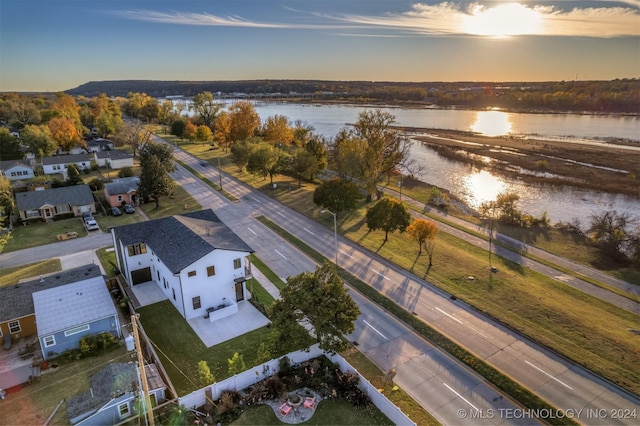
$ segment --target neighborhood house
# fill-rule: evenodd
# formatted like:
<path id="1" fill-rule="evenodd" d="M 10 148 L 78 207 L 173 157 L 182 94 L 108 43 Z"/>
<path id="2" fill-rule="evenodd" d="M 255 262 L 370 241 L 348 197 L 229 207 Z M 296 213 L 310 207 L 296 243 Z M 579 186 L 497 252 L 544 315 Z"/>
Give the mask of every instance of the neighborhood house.
<path id="1" fill-rule="evenodd" d="M 112 232 L 118 267 L 128 283 L 133 286 L 152 281 L 157 285 L 185 319 L 207 316 L 211 321 L 238 313 L 238 303 L 247 299 L 246 280 L 252 277 L 249 255 L 254 251 L 229 228 L 221 222 L 212 210 L 206 210 L 113 228 Z"/>
<path id="2" fill-rule="evenodd" d="M 109 151 L 99 151 L 94 154 L 94 158 L 97 165 L 101 167 L 107 167 L 111 169 L 120 169 L 126 167 L 133 167 L 134 164 L 133 159 L 133 155 L 126 152 L 122 150 L 113 150 Z"/>
<path id="3" fill-rule="evenodd" d="M 131 177 L 125 178 L 114 179 L 113 182 L 105 184 L 104 189 L 104 193 L 106 201 L 111 207 L 120 207 L 123 203 L 135 205 L 137 204 L 137 193 L 139 181 L 139 177 Z"/>
<path id="4" fill-rule="evenodd" d="M 33 168 L 28 160 L 11 160 L 0 162 L 0 171 L 7 179 L 12 181 L 32 178 L 35 176 Z"/>
<path id="5" fill-rule="evenodd" d="M 41 219 L 47 222 L 51 222 L 58 216 L 82 216 L 83 212 L 95 213 L 95 201 L 89 185 L 76 185 L 49 189 L 16 193 L 16 204 L 21 220 Z"/>
<path id="6" fill-rule="evenodd" d="M 45 157 L 41 159 L 42 168 L 45 174 L 62 174 L 65 180 L 67 177 L 67 169 L 70 164 L 75 164 L 78 170 L 80 171 L 91 168 L 91 160 L 89 154 L 74 154 L 70 155 L 57 156 L 49 157 Z"/>

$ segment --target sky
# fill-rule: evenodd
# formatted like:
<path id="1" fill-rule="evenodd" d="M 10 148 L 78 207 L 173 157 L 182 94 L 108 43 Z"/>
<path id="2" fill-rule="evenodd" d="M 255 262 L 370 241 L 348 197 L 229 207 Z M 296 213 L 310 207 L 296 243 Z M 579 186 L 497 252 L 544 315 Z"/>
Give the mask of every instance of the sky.
<path id="1" fill-rule="evenodd" d="M 90 81 L 139 79 L 150 80 L 198 80 L 303 79 L 385 81 L 528 81 L 603 80 L 640 77 L 640 0 L 573 1 L 569 0 L 495 1 L 305 0 L 0 0 L 0 91 L 64 91 Z"/>

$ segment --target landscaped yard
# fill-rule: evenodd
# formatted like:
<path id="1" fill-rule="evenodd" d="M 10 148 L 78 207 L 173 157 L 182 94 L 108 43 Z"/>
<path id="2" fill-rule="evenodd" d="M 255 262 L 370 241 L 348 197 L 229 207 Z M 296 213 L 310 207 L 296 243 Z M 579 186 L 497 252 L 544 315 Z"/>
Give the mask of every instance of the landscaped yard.
<path id="1" fill-rule="evenodd" d="M 164 217 L 196 211 L 202 210 L 202 206 L 180 186 L 176 185 L 174 191 L 174 197 L 160 197 L 160 209 L 156 209 L 155 202 L 151 201 L 140 206 L 145 213 L 151 220 Z"/>
<path id="2" fill-rule="evenodd" d="M 38 276 L 56 272 L 61 270 L 61 265 L 60 260 L 56 258 L 11 268 L 0 269 L 0 287 L 17 283 L 21 280 L 29 278 L 37 278 Z"/>
<path id="3" fill-rule="evenodd" d="M 12 232 L 12 236 L 4 247 L 3 252 L 15 251 L 47 244 L 57 242 L 57 234 L 63 234 L 69 232 L 77 232 L 80 238 L 88 234 L 82 222 L 82 218 L 71 218 L 53 222 L 50 225 L 40 221 L 31 222 L 24 226 L 16 226 Z M 92 231 L 96 233 L 101 231 Z"/>

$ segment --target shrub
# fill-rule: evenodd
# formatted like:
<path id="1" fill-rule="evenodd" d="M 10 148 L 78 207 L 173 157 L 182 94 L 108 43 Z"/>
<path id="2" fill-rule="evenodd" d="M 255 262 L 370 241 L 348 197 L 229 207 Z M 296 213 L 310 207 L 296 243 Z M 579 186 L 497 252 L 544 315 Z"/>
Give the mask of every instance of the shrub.
<path id="1" fill-rule="evenodd" d="M 118 172 L 118 177 L 121 178 L 131 177 L 135 175 L 134 174 L 133 171 L 131 167 L 122 167 Z"/>
<path id="2" fill-rule="evenodd" d="M 232 376 L 236 374 L 240 373 L 246 370 L 246 366 L 244 361 L 243 356 L 236 352 L 235 352 L 231 359 L 227 359 L 228 365 L 228 373 Z"/>
<path id="3" fill-rule="evenodd" d="M 211 372 L 209 367 L 206 361 L 202 360 L 198 362 L 198 373 L 200 384 L 203 386 L 207 386 L 215 381 L 215 377 Z"/>
<path id="4" fill-rule="evenodd" d="M 285 377 L 291 374 L 291 364 L 289 359 L 286 355 L 279 360 L 279 372 L 280 376 Z"/>
<path id="5" fill-rule="evenodd" d="M 101 190 L 104 188 L 104 183 L 101 179 L 97 178 L 95 178 L 89 182 L 89 185 L 92 191 L 96 191 Z"/>

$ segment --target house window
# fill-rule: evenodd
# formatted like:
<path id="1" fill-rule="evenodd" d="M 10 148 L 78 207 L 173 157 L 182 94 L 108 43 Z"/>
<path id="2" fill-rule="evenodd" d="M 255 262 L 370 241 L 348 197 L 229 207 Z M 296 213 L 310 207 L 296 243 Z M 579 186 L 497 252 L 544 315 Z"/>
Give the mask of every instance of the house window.
<path id="1" fill-rule="evenodd" d="M 191 277 L 196 276 L 196 272 L 194 269 L 193 271 L 189 271 L 188 273 L 188 277 Z"/>
<path id="2" fill-rule="evenodd" d="M 238 269 L 241 268 L 241 259 L 239 258 L 235 259 L 234 260 L 234 269 Z"/>
<path id="3" fill-rule="evenodd" d="M 57 205 L 56 208 L 56 213 L 60 214 L 65 213 L 71 212 L 71 208 L 70 205 L 66 204 L 67 205 L 63 204 L 61 205 Z"/>
<path id="4" fill-rule="evenodd" d="M 21 330 L 20 323 L 17 319 L 16 321 L 12 321 L 8 323 L 10 334 L 19 333 Z"/>
<path id="5" fill-rule="evenodd" d="M 56 343 L 54 334 L 49 336 L 45 336 L 43 340 L 45 348 L 47 348 L 55 345 Z"/>
<path id="6" fill-rule="evenodd" d="M 133 256 L 137 255 L 144 254 L 147 252 L 146 245 L 145 243 L 138 243 L 140 244 L 136 244 L 128 246 L 127 247 L 129 256 Z"/>
<path id="7" fill-rule="evenodd" d="M 83 332 L 88 331 L 90 328 L 89 324 L 86 324 L 81 326 L 69 329 L 64 332 L 64 334 L 66 337 Z"/>
<path id="8" fill-rule="evenodd" d="M 192 300 L 193 309 L 200 309 L 201 307 L 201 303 L 200 296 L 195 296 L 197 297 L 193 297 Z"/>
<path id="9" fill-rule="evenodd" d="M 176 294 L 175 289 L 172 288 L 172 293 L 174 301 L 176 300 Z"/>
<path id="10" fill-rule="evenodd" d="M 124 199 L 123 195 L 117 195 L 117 201 L 120 202 L 124 201 Z"/>
<path id="11" fill-rule="evenodd" d="M 161 279 L 160 274 L 158 269 L 157 273 L 158 281 Z"/>
<path id="12" fill-rule="evenodd" d="M 166 290 L 168 287 L 166 279 L 163 277 L 163 281 L 164 287 Z"/>
<path id="13" fill-rule="evenodd" d="M 207 275 L 208 277 L 216 275 L 215 274 L 215 266 L 208 266 L 207 269 Z"/>
<path id="14" fill-rule="evenodd" d="M 128 402 L 118 405 L 118 410 L 120 418 L 121 419 L 125 418 L 130 416 L 130 411 Z"/>
<path id="15" fill-rule="evenodd" d="M 41 215 L 39 210 L 27 210 L 26 212 L 26 216 L 27 218 L 40 217 Z"/>
<path id="16" fill-rule="evenodd" d="M 53 170 L 60 170 L 61 168 L 61 166 L 59 165 L 53 165 Z"/>

